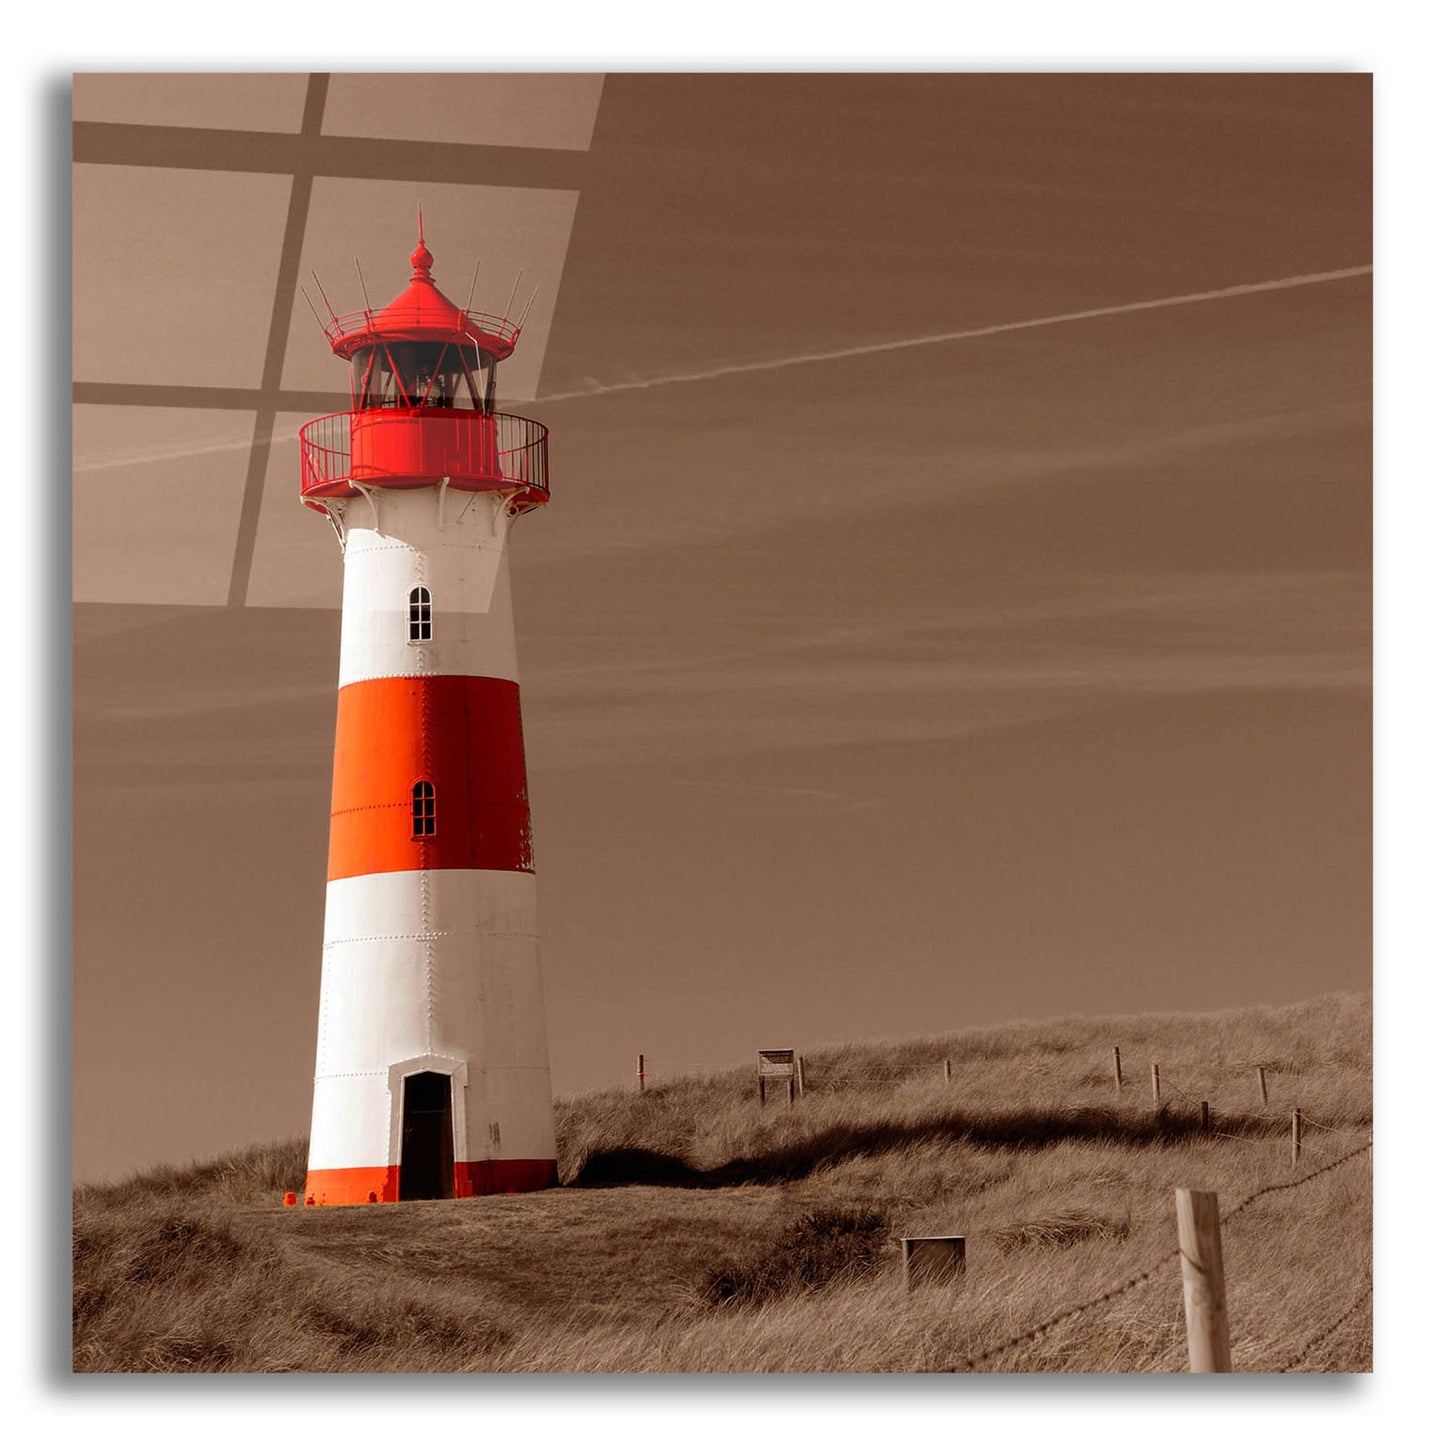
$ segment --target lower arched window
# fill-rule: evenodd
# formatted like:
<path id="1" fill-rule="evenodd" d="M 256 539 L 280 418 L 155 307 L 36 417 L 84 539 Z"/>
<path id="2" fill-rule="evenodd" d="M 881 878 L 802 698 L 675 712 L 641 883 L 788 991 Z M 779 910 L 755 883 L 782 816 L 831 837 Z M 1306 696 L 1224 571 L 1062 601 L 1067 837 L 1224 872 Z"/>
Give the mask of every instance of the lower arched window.
<path id="1" fill-rule="evenodd" d="M 431 595 L 428 587 L 418 586 L 410 590 L 408 607 L 409 641 L 414 643 L 432 641 L 432 612 Z"/>
<path id="2" fill-rule="evenodd" d="M 412 808 L 413 838 L 432 837 L 436 831 L 436 810 L 435 789 L 431 782 L 423 780 L 414 784 L 412 791 Z"/>

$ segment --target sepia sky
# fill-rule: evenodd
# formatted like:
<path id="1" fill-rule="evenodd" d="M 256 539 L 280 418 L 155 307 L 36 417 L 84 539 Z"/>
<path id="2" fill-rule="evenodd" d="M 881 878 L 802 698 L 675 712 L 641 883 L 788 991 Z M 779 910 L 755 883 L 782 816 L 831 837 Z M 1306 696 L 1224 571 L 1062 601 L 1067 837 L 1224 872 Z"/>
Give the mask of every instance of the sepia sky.
<path id="1" fill-rule="evenodd" d="M 340 555 L 326 522 L 297 504 L 296 427 L 344 404 L 345 376 L 293 286 L 316 273 L 338 311 L 382 302 L 402 288 L 420 199 L 442 289 L 499 310 L 519 268 L 538 298 L 500 396 L 551 427 L 553 501 L 514 532 L 514 583 L 555 1088 L 562 1092 L 629 1081 L 639 1051 L 656 1077 L 744 1062 L 755 1048 L 934 1033 L 1007 1019 L 1280 1002 L 1371 982 L 1371 78 L 1363 74 L 633 74 L 549 76 L 78 76 L 74 96 L 75 775 L 74 1156 L 80 1178 L 101 1177 L 306 1129 L 314 1058 L 339 623 Z"/>

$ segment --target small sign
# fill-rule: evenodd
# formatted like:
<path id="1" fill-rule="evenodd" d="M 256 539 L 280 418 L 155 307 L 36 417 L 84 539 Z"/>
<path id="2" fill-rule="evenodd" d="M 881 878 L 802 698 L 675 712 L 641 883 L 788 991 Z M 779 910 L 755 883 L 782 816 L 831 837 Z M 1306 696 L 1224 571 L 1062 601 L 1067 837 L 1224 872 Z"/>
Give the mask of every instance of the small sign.
<path id="1" fill-rule="evenodd" d="M 905 1289 L 911 1290 L 921 1283 L 949 1283 L 961 1279 L 966 1271 L 965 1236 L 940 1236 L 936 1237 L 905 1237 L 901 1239 Z"/>
<path id="2" fill-rule="evenodd" d="M 780 1050 L 758 1050 L 758 1077 L 763 1078 L 793 1078 L 795 1070 L 795 1051 L 790 1048 Z"/>

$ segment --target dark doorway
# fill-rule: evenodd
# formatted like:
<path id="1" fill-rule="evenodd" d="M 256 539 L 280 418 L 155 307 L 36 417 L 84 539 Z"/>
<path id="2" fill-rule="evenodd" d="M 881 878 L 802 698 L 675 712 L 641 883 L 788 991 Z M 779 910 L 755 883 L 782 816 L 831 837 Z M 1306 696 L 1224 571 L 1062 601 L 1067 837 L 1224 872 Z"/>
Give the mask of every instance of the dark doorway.
<path id="1" fill-rule="evenodd" d="M 450 1076 L 432 1072 L 423 1072 L 404 1078 L 402 1139 L 399 1194 L 401 1199 L 454 1198 L 454 1183 Z"/>

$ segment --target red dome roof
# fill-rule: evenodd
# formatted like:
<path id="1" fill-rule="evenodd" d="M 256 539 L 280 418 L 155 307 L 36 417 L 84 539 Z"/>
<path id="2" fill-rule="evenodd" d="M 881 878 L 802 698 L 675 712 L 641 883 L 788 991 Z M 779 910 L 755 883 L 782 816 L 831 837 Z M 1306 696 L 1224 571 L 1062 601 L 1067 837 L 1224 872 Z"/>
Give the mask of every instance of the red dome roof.
<path id="1" fill-rule="evenodd" d="M 464 341 L 469 348 L 474 346 L 500 361 L 513 354 L 520 328 L 504 318 L 461 309 L 440 291 L 430 272 L 434 257 L 421 238 L 411 256 L 412 276 L 405 289 L 391 303 L 377 311 L 352 312 L 336 318 L 325 328 L 336 355 L 345 359 L 380 341 Z"/>

